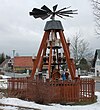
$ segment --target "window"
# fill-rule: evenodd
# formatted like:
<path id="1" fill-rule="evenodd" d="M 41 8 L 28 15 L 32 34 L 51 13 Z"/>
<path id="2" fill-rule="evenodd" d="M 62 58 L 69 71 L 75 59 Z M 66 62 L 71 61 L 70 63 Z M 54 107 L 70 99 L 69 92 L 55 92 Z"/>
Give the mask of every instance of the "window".
<path id="1" fill-rule="evenodd" d="M 96 65 L 100 65 L 100 61 L 98 61 L 97 60 Z"/>

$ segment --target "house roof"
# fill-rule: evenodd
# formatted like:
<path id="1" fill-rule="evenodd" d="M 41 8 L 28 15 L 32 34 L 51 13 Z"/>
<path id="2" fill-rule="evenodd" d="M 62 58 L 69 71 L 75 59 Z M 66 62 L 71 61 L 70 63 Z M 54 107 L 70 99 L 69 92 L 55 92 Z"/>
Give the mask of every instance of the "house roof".
<path id="1" fill-rule="evenodd" d="M 10 59 L 5 59 L 0 65 L 1 68 L 6 64 L 8 63 Z"/>
<path id="2" fill-rule="evenodd" d="M 95 67 L 95 63 L 97 59 L 97 56 L 100 60 L 100 49 L 96 49 L 95 54 L 93 61 L 93 67 Z"/>
<path id="3" fill-rule="evenodd" d="M 30 56 L 17 56 L 19 57 L 14 57 L 14 58 L 13 62 L 14 60 L 13 64 L 14 62 L 14 67 L 32 67 L 33 65 L 32 57 Z"/>

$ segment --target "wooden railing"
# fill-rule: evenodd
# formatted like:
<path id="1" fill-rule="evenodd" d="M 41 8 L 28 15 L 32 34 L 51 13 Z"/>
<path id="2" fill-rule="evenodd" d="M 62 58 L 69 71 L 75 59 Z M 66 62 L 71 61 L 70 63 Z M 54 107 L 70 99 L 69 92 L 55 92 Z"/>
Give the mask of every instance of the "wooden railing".
<path id="1" fill-rule="evenodd" d="M 94 79 L 84 78 L 83 77 L 80 81 L 80 100 L 83 101 L 89 101 L 94 100 L 95 94 L 95 84 Z"/>
<path id="2" fill-rule="evenodd" d="M 35 81 L 37 80 L 31 80 L 27 78 L 22 78 L 18 79 L 9 79 L 8 82 L 8 96 L 12 97 L 16 97 L 21 98 L 32 100 L 41 103 L 49 103 L 53 102 L 58 103 L 75 102 L 86 101 L 93 101 L 93 100 L 95 96 L 95 92 L 94 94 L 95 88 L 95 83 L 93 79 L 86 78 L 82 79 L 77 79 L 73 81 L 63 81 L 59 80 L 55 81 L 51 81 L 43 82 L 43 80 Z"/>

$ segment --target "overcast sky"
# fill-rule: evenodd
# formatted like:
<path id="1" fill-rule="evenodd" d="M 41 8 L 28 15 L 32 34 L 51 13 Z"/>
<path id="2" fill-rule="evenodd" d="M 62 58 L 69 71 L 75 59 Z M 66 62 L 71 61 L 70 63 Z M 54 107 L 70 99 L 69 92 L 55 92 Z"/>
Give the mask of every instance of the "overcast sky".
<path id="1" fill-rule="evenodd" d="M 34 19 L 33 17 L 29 16 L 29 12 L 35 7 L 35 8 L 39 8 L 43 6 L 44 4 L 48 6 L 51 10 L 53 5 L 58 4 L 58 9 L 60 9 L 66 7 L 71 6 L 71 9 L 78 9 L 78 15 L 74 15 L 74 18 L 66 18 L 66 20 L 58 18 L 55 18 L 61 20 L 62 23 L 64 28 L 64 32 L 67 39 L 68 38 L 72 39 L 73 36 L 80 31 L 80 32 L 82 35 L 83 39 L 84 39 L 89 42 L 90 46 L 94 50 L 98 48 L 100 48 L 100 39 L 97 39 L 95 34 L 94 31 L 95 27 L 94 26 L 94 19 L 93 12 L 90 0 L 0 0 L 0 53 L 4 52 L 5 54 L 12 55 L 12 50 L 16 50 L 17 53 L 19 53 L 19 55 L 35 55 L 38 49 L 44 32 L 44 27 L 47 20 L 48 22 L 49 18 L 43 21 L 44 20 L 38 19 Z"/>

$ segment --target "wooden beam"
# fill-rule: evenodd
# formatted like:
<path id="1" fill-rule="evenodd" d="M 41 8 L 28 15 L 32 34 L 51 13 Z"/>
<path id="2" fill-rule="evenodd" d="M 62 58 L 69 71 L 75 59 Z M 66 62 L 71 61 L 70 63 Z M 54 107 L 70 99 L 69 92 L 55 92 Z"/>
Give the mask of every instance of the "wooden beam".
<path id="1" fill-rule="evenodd" d="M 59 33 L 62 44 L 64 50 L 65 58 L 66 56 L 66 61 L 68 65 L 69 70 L 71 75 L 71 77 L 74 81 L 75 76 L 74 75 L 73 66 L 72 68 L 70 58 L 69 49 L 67 45 L 66 46 L 66 41 L 64 37 L 63 31 L 61 30 L 59 30 Z"/>
<path id="2" fill-rule="evenodd" d="M 41 56 L 40 61 L 39 70 L 42 71 L 43 63 L 43 58 L 45 54 L 46 56 L 47 44 L 46 42 L 45 48 L 44 46 L 42 57 Z"/>
<path id="3" fill-rule="evenodd" d="M 49 62 L 48 69 L 49 79 L 51 77 L 51 73 L 49 72 L 51 72 L 51 68 L 52 56 L 52 42 L 50 45 L 50 49 Z"/>
<path id="4" fill-rule="evenodd" d="M 45 47 L 46 43 L 45 43 L 47 40 L 49 36 L 50 31 L 49 33 L 49 31 L 45 31 L 41 44 L 37 55 L 36 59 L 34 63 L 34 65 L 30 78 L 34 78 L 34 75 L 36 71 L 36 69 L 38 66 L 41 55 L 42 52 L 44 47 Z"/>
<path id="5" fill-rule="evenodd" d="M 71 65 L 73 69 L 74 73 L 74 76 L 76 76 L 76 69 L 75 64 L 73 59 L 71 57 L 70 61 L 71 59 Z"/>

